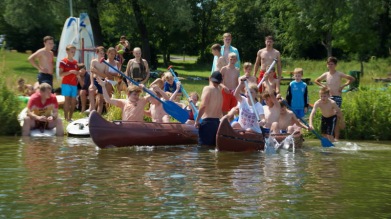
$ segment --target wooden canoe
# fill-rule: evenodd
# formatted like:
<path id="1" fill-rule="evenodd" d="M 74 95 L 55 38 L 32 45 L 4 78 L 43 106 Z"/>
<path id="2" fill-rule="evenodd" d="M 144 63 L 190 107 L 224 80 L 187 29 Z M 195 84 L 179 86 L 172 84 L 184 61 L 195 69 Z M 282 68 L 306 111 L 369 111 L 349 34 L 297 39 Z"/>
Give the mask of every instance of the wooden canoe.
<path id="1" fill-rule="evenodd" d="M 264 150 L 265 141 L 265 137 L 269 137 L 258 133 L 250 132 L 246 132 L 242 130 L 233 129 L 228 121 L 227 117 L 223 117 L 221 121 L 217 132 L 216 139 L 216 149 L 219 151 L 245 152 L 262 151 Z M 297 148 L 301 147 L 304 140 L 301 133 L 296 133 L 293 137 L 295 143 L 295 147 Z M 280 143 L 290 134 L 273 134 L 272 136 Z"/>
<path id="2" fill-rule="evenodd" d="M 134 146 L 151 146 L 184 145 L 190 145 L 198 143 L 198 131 L 194 126 L 178 123 L 162 123 L 142 122 L 116 121 L 110 122 L 106 120 L 99 114 L 95 111 L 91 111 L 89 119 L 89 125 L 90 135 L 94 143 L 100 148 Z"/>

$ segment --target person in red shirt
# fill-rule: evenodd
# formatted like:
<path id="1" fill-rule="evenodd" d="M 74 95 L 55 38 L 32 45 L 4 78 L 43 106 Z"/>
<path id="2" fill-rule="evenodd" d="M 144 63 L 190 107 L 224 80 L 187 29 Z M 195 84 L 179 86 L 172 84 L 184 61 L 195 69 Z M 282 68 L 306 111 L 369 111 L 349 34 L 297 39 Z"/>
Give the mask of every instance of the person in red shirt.
<path id="1" fill-rule="evenodd" d="M 77 77 L 80 73 L 78 69 L 78 65 L 77 60 L 73 59 L 76 51 L 76 47 L 72 45 L 68 45 L 66 48 L 67 57 L 61 60 L 59 68 L 60 72 L 60 76 L 62 77 L 61 92 L 65 99 L 63 107 L 64 111 L 64 117 L 68 122 L 72 122 L 72 117 L 76 104 L 77 91 L 77 86 L 78 82 Z"/>
<path id="2" fill-rule="evenodd" d="M 22 130 L 22 136 L 30 136 L 30 130 L 36 128 L 40 128 L 43 133 L 43 129 L 51 129 L 56 128 L 56 136 L 63 136 L 64 134 L 63 126 L 62 121 L 58 116 L 58 103 L 55 94 L 51 94 L 52 88 L 48 83 L 41 83 L 39 86 L 38 91 L 31 96 L 28 103 L 27 108 L 27 115 L 24 119 Z"/>

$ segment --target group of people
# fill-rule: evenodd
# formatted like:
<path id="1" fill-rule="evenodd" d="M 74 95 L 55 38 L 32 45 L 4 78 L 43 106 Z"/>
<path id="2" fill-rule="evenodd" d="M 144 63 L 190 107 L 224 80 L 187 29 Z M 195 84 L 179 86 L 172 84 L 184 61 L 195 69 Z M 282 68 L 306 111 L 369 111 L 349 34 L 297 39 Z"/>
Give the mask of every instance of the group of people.
<path id="1" fill-rule="evenodd" d="M 196 120 L 196 125 L 199 129 L 200 145 L 215 145 L 215 137 L 221 116 L 226 115 L 232 120 L 231 125 L 236 128 L 259 133 L 291 133 L 299 131 L 302 127 L 308 130 L 313 129 L 313 120 L 315 113 L 319 108 L 322 114 L 321 127 L 321 133 L 331 141 L 337 141 L 339 137 L 339 130 L 344 127 L 343 116 L 341 110 L 343 89 L 356 79 L 336 70 L 337 60 L 334 56 L 327 59 L 327 71 L 315 80 L 315 84 L 321 86 L 319 93 L 320 99 L 315 102 L 309 118 L 309 126 L 300 121 L 308 111 L 309 103 L 307 84 L 302 81 L 303 73 L 303 68 L 296 68 L 293 73 L 294 79 L 288 86 L 286 98 L 282 98 L 280 93 L 281 67 L 281 59 L 280 52 L 273 48 L 274 40 L 272 36 L 265 37 L 265 48 L 258 50 L 252 75 L 252 64 L 247 62 L 243 66 L 244 76 L 239 75 L 240 58 L 238 50 L 231 45 L 232 35 L 226 32 L 223 36 L 224 45 L 214 44 L 211 49 L 214 58 L 209 86 L 205 87 L 202 93 L 200 111 Z M 202 117 L 202 124 L 198 123 Z M 347 81 L 341 85 L 343 80 Z"/>
<path id="2" fill-rule="evenodd" d="M 129 43 L 123 36 L 116 48 L 111 47 L 106 50 L 101 46 L 96 48 L 96 58 L 91 61 L 89 72 L 86 71 L 85 66 L 73 59 L 76 48 L 70 45 L 66 48 L 67 57 L 62 60 L 60 66 L 60 75 L 62 79 L 61 91 L 65 97 L 64 108 L 64 118 L 71 122 L 77 95 L 81 98 L 81 110 L 87 113 L 95 109 L 99 113 L 103 112 L 104 103 L 120 107 L 122 111 L 122 119 L 130 121 L 143 121 L 144 116 L 150 116 L 153 122 L 170 122 L 170 116 L 165 112 L 161 103 L 156 97 L 165 100 L 173 101 L 189 112 L 189 118 L 186 123 L 194 126 L 199 129 L 199 145 L 215 145 L 215 138 L 220 120 L 225 115 L 231 119 L 233 127 L 259 133 L 265 132 L 276 133 L 293 133 L 301 128 L 313 129 L 313 119 L 315 111 L 319 108 L 322 113 L 321 131 L 323 135 L 334 141 L 339 138 L 339 129 L 343 125 L 337 125 L 337 120 L 342 121 L 342 114 L 340 109 L 342 102 L 341 94 L 343 88 L 353 82 L 354 78 L 336 70 L 337 59 L 333 57 L 328 58 L 327 63 L 328 71 L 315 80 L 316 84 L 322 87 L 320 91 L 320 99 L 315 102 L 308 127 L 299 120 L 307 113 L 309 104 L 307 84 L 302 81 L 303 69 L 297 68 L 293 72 L 294 80 L 289 84 L 285 101 L 281 96 L 280 92 L 281 66 L 281 59 L 280 52 L 273 48 L 274 40 L 270 35 L 265 38 L 265 48 L 258 51 L 254 66 L 246 61 L 243 66 L 244 75 L 240 77 L 240 58 L 238 49 L 231 45 L 232 35 L 226 32 L 223 36 L 224 45 L 214 44 L 211 49 L 214 56 L 209 84 L 203 88 L 199 107 L 193 107 L 199 100 L 198 94 L 194 92 L 190 94 L 189 104 L 185 104 L 178 100 L 182 96 L 180 83 L 171 72 L 164 73 L 163 77 L 155 80 L 147 88 L 146 83 L 150 76 L 148 62 L 141 57 L 141 50 L 138 46 L 133 49 L 134 58 L 129 60 L 124 73 L 127 77 L 122 77 L 121 68 L 123 60 L 120 55 L 129 47 Z M 53 37 L 44 37 L 44 47 L 30 56 L 29 60 L 38 71 L 39 92 L 34 93 L 41 99 L 40 104 L 29 103 L 28 117 L 25 121 L 24 134 L 28 134 L 27 127 L 34 127 L 40 124 L 32 121 L 44 122 L 53 125 L 62 123 L 53 109 L 50 114 L 39 112 L 35 109 L 47 111 L 52 95 L 46 94 L 46 89 L 52 89 L 53 79 Z M 126 92 L 127 99 L 113 98 L 113 90 Z M 140 96 L 143 89 L 147 89 L 156 95 L 144 97 Z M 57 135 L 63 134 L 63 129 L 58 128 Z M 87 96 L 89 101 L 89 109 L 86 108 Z M 150 104 L 149 110 L 145 110 L 146 104 Z M 345 84 L 340 85 L 343 79 L 347 79 Z M 107 55 L 106 63 L 101 62 Z M 137 81 L 137 86 L 132 82 Z"/>

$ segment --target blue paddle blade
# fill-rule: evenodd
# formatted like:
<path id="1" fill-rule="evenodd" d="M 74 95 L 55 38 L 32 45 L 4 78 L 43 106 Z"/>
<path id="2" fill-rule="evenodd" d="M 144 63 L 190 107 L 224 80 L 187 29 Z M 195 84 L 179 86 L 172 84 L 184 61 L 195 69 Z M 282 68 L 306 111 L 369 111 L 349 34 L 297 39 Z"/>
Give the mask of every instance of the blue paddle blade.
<path id="1" fill-rule="evenodd" d="M 163 103 L 162 101 L 163 107 L 163 108 L 165 111 L 167 113 L 177 120 L 183 124 L 188 120 L 189 116 L 188 112 L 184 110 L 179 106 L 175 103 L 171 101 L 164 101 Z"/>
<path id="2" fill-rule="evenodd" d="M 321 143 L 323 147 L 333 147 L 334 146 L 332 142 L 330 142 L 327 138 L 323 137 L 321 139 Z"/>

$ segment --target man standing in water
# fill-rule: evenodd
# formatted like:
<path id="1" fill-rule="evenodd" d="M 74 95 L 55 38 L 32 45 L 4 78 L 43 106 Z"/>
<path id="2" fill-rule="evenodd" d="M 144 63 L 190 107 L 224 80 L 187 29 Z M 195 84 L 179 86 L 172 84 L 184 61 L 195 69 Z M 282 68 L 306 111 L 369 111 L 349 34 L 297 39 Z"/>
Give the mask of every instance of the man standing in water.
<path id="1" fill-rule="evenodd" d="M 39 83 L 39 84 L 44 83 L 48 83 L 52 88 L 53 86 L 53 58 L 54 56 L 52 50 L 54 46 L 54 44 L 53 37 L 49 36 L 45 36 L 43 39 L 44 47 L 38 50 L 34 53 L 28 57 L 28 61 L 32 64 L 31 65 L 37 69 L 39 73 L 37 79 Z M 38 60 L 38 63 L 35 61 Z"/>
<path id="2" fill-rule="evenodd" d="M 266 36 L 265 39 L 265 43 L 266 47 L 262 49 L 260 49 L 257 53 L 256 62 L 254 66 L 254 76 L 258 78 L 258 84 L 261 81 L 269 66 L 273 63 L 274 59 L 277 59 L 277 70 L 276 72 L 274 67 L 271 72 L 270 72 L 273 77 L 278 79 L 278 82 L 277 87 L 279 88 L 282 70 L 281 67 L 281 61 L 280 52 L 277 50 L 273 48 L 274 40 L 272 36 Z M 259 76 L 257 77 L 259 67 L 261 67 L 261 69 L 259 73 Z M 260 92 L 262 92 L 262 88 L 260 86 Z"/>

